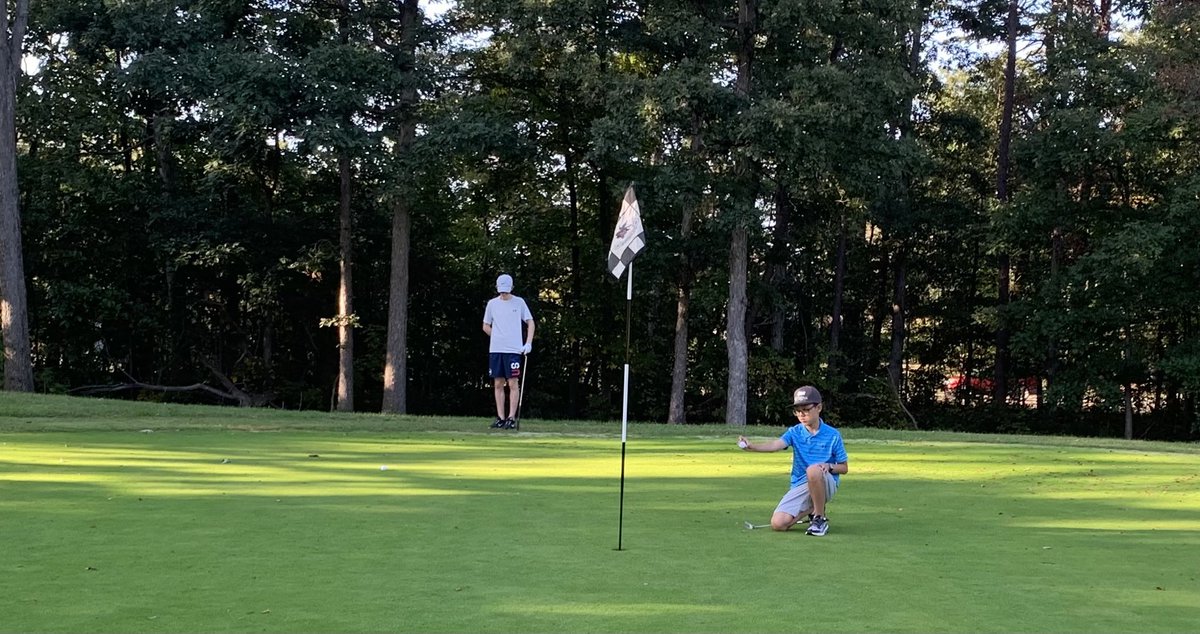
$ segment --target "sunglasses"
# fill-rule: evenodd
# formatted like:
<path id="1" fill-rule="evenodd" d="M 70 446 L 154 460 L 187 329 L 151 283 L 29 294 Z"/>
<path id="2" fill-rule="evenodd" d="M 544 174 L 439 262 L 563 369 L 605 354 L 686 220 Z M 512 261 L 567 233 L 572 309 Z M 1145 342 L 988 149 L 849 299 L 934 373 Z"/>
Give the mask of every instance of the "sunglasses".
<path id="1" fill-rule="evenodd" d="M 807 405 L 800 405 L 794 406 L 794 411 L 801 413 L 807 413 L 811 412 L 819 406 L 816 404 L 809 404 Z"/>

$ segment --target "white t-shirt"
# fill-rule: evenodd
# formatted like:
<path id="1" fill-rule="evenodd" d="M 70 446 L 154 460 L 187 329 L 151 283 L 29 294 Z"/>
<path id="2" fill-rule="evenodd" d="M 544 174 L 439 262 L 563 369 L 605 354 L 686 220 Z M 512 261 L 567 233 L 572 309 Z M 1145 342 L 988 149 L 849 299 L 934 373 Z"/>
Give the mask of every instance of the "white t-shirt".
<path id="1" fill-rule="evenodd" d="M 523 299 L 512 294 L 506 302 L 499 296 L 492 298 L 487 304 L 482 323 L 492 326 L 489 349 L 489 353 L 521 353 L 524 342 L 522 331 L 522 323 L 533 319 L 530 310 Z"/>

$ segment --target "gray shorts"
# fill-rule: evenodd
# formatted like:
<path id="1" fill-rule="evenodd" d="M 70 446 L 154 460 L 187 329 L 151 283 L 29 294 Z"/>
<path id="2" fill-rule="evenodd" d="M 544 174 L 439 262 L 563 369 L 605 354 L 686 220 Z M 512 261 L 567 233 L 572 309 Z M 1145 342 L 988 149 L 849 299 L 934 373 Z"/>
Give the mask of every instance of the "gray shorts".
<path id="1" fill-rule="evenodd" d="M 813 508 L 807 482 L 789 490 L 782 498 L 775 509 L 776 513 L 782 512 L 797 517 L 808 514 Z M 831 474 L 825 474 L 826 494 L 826 502 L 831 501 L 836 493 L 838 486 L 837 480 Z"/>

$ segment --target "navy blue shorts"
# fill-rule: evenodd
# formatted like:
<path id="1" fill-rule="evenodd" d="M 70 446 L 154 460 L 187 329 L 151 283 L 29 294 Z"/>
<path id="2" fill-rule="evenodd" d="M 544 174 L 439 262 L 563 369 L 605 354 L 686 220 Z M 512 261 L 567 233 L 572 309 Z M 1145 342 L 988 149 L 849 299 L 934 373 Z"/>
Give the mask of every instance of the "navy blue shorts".
<path id="1" fill-rule="evenodd" d="M 521 374 L 522 355 L 519 353 L 489 353 L 489 376 L 494 379 L 501 378 L 505 379 L 510 378 L 519 378 Z"/>

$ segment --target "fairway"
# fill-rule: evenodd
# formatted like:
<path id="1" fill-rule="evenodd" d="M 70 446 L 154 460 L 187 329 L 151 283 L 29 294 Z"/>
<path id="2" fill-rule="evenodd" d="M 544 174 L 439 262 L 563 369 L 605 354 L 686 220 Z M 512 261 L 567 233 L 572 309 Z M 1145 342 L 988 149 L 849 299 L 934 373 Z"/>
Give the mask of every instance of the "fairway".
<path id="1" fill-rule="evenodd" d="M 824 538 L 743 528 L 743 521 L 765 522 L 787 483 L 790 455 L 739 453 L 725 428 L 680 428 L 674 438 L 659 425 L 647 439 L 631 429 L 626 468 L 623 551 L 617 551 L 620 445 L 616 437 L 541 432 L 531 421 L 528 432 L 436 431 L 287 431 L 175 430 L 0 433 L 0 589 L 3 631 L 209 632 L 226 631 L 604 632 L 985 631 L 1194 631 L 1200 620 L 1200 457 L 1191 445 L 1165 451 L 1014 442 L 956 442 L 848 429 L 851 471 L 830 508 L 831 532 Z M 778 429 L 750 430 L 762 438 Z"/>

